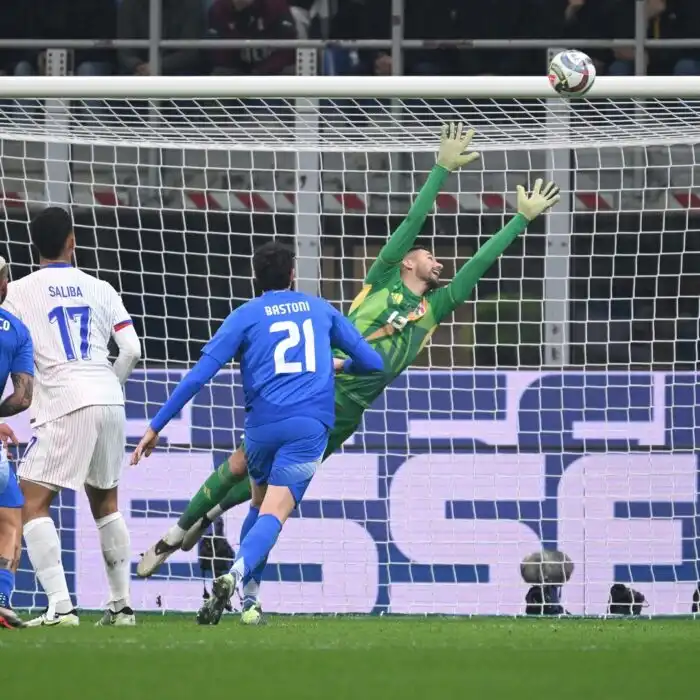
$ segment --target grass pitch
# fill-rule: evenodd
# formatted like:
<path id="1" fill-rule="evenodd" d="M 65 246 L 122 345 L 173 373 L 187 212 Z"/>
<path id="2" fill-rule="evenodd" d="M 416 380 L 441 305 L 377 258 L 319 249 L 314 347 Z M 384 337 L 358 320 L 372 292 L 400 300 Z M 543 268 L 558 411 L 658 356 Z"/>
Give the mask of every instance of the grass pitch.
<path id="1" fill-rule="evenodd" d="M 140 616 L 138 628 L 106 629 L 93 627 L 97 616 L 82 615 L 80 628 L 30 629 L 0 633 L 0 695 L 15 700 L 139 700 L 143 699 L 188 700 L 254 698 L 333 700 L 465 698 L 471 700 L 559 700 L 696 699 L 700 623 L 690 619 L 635 620 L 454 618 L 349 618 L 271 617 L 266 627 L 242 627 L 235 616 L 225 616 L 218 627 L 197 627 L 190 616 Z"/>

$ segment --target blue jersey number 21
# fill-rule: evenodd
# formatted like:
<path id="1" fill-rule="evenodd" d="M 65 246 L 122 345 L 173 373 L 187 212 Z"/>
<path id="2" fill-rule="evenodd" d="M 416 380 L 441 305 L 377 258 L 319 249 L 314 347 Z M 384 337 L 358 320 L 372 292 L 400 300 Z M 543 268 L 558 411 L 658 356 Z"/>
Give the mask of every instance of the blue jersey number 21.
<path id="1" fill-rule="evenodd" d="M 89 332 L 90 328 L 91 310 L 88 306 L 65 307 L 57 306 L 49 312 L 48 317 L 50 322 L 57 325 L 67 360 L 72 361 L 77 359 L 72 331 L 76 324 L 78 325 L 80 341 L 80 358 L 87 361 L 90 357 Z"/>

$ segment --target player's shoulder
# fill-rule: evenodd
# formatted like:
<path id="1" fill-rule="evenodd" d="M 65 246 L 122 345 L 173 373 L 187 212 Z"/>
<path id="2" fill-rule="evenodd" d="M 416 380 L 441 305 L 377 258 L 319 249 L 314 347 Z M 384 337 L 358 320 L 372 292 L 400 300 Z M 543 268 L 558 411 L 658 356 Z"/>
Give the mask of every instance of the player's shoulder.
<path id="1" fill-rule="evenodd" d="M 116 298 L 120 296 L 112 284 L 108 281 L 95 276 L 82 270 L 75 268 L 75 281 L 77 285 L 87 290 L 98 299 L 111 302 Z"/>
<path id="2" fill-rule="evenodd" d="M 32 286 L 39 281 L 39 277 L 41 270 L 36 270 L 21 278 L 12 280 L 8 285 L 8 295 L 15 294 L 22 290 Z"/>
<path id="3" fill-rule="evenodd" d="M 426 292 L 421 300 L 421 304 L 427 303 L 430 307 L 442 303 L 444 299 L 450 295 L 450 291 L 449 284 L 444 284 Z"/>
<path id="4" fill-rule="evenodd" d="M 290 291 L 285 301 L 288 303 L 297 304 L 300 311 L 309 311 L 314 315 L 332 315 L 337 312 L 334 307 L 325 298 L 308 294 L 304 292 Z"/>
<path id="5" fill-rule="evenodd" d="M 0 306 L 0 321 L 2 329 L 5 330 L 14 329 L 19 339 L 30 338 L 30 333 L 28 328 L 20 319 L 10 312 Z"/>
<path id="6" fill-rule="evenodd" d="M 324 298 L 299 291 L 294 291 L 290 290 L 289 295 L 289 300 L 297 302 L 303 302 L 307 304 L 311 307 L 325 308 L 328 303 Z"/>
<path id="7" fill-rule="evenodd" d="M 115 291 L 113 286 L 106 280 L 96 277 L 96 276 L 78 268 L 74 268 L 74 274 L 77 279 L 89 285 L 92 285 L 98 288 L 109 290 L 113 292 Z"/>
<path id="8" fill-rule="evenodd" d="M 263 304 L 262 297 L 255 297 L 244 302 L 230 312 L 228 318 L 236 318 L 240 319 L 260 310 Z"/>
<path id="9" fill-rule="evenodd" d="M 288 304 L 303 304 L 301 310 L 308 309 L 316 298 L 307 294 L 293 290 L 276 290 L 266 292 L 260 296 L 253 298 L 238 308 L 244 307 L 269 309 L 268 315 L 273 315 L 273 309 L 280 309 L 283 305 L 287 311 Z M 294 310 L 300 310 L 296 306 Z"/>
<path id="10" fill-rule="evenodd" d="M 327 300 L 321 297 L 310 297 L 310 302 L 313 306 L 313 308 L 317 308 L 321 310 L 325 313 L 331 316 L 341 315 L 337 308 Z"/>

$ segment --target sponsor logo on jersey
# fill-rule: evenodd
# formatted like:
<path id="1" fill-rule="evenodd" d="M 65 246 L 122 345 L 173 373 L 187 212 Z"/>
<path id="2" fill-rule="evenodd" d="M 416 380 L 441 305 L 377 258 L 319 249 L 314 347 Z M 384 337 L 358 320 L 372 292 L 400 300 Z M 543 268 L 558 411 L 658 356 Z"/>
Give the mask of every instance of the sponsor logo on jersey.
<path id="1" fill-rule="evenodd" d="M 417 320 L 422 317 L 426 313 L 427 309 L 427 304 L 425 299 L 423 298 L 415 309 L 409 313 L 408 320 L 413 321 Z"/>

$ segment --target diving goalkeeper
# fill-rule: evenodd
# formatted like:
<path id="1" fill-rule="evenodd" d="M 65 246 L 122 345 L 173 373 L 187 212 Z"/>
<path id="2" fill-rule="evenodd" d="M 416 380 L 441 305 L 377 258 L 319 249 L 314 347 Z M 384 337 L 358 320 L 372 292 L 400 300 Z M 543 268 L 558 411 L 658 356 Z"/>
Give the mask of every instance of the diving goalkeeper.
<path id="1" fill-rule="evenodd" d="M 504 228 L 491 237 L 457 273 L 449 284 L 440 287 L 440 274 L 443 267 L 428 249 L 413 245 L 448 175 L 478 158 L 479 154 L 467 149 L 474 133 L 459 124 L 450 124 L 443 129 L 437 162 L 412 205 L 407 216 L 383 247 L 364 280 L 364 286 L 352 304 L 348 317 L 384 359 L 384 372 L 364 376 L 339 373 L 336 377 L 335 401 L 336 419 L 324 458 L 332 454 L 354 433 L 361 421 L 363 413 L 397 376 L 412 364 L 439 324 L 459 305 L 466 301 L 482 276 L 531 221 L 554 205 L 559 199 L 558 188 L 549 182 L 544 187 L 541 179 L 536 181 L 531 193 L 527 194 L 522 186 L 517 187 L 517 213 Z M 211 474 L 190 502 L 176 525 L 143 555 L 137 566 L 137 574 L 142 577 L 151 576 L 174 551 L 192 548 L 214 520 L 227 510 L 250 499 L 251 489 L 247 476 L 246 459 L 244 448 L 240 447 Z M 259 580 L 244 582 L 244 605 L 257 599 Z"/>

